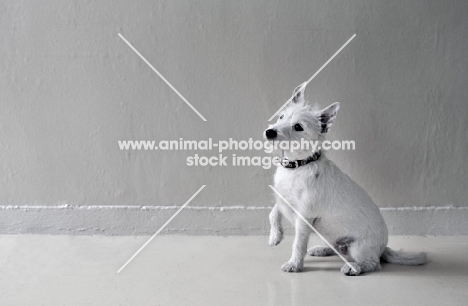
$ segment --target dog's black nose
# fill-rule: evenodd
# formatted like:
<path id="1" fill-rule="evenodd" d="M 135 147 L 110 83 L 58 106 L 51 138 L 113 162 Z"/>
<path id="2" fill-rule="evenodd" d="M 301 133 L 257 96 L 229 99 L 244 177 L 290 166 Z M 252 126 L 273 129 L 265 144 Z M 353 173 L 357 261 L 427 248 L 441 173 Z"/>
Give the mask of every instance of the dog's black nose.
<path id="1" fill-rule="evenodd" d="M 277 134 L 276 130 L 272 129 L 267 129 L 265 133 L 267 139 L 272 139 L 277 137 Z"/>

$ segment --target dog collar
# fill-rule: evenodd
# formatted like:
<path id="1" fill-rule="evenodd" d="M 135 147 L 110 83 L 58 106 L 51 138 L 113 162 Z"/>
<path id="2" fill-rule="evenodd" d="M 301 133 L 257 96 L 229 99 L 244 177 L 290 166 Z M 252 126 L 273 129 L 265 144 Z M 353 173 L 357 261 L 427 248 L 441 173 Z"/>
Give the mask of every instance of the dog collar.
<path id="1" fill-rule="evenodd" d="M 300 167 L 312 162 L 316 161 L 320 158 L 321 154 L 321 151 L 317 151 L 312 155 L 305 159 L 292 161 L 288 161 L 285 157 L 283 160 L 281 163 L 281 164 L 284 168 L 293 169 Z"/>

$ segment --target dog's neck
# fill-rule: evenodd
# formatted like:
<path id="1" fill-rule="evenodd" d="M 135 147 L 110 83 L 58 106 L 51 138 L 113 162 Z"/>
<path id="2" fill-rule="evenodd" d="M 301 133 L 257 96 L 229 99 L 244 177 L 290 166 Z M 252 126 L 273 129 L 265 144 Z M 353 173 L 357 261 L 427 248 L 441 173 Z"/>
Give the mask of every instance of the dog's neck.
<path id="1" fill-rule="evenodd" d="M 298 167 L 304 166 L 310 163 L 318 161 L 321 158 L 322 154 L 321 150 L 311 152 L 307 157 L 300 159 L 289 158 L 283 154 L 282 158 L 281 159 L 281 164 L 284 168 L 291 169 L 300 168 Z"/>

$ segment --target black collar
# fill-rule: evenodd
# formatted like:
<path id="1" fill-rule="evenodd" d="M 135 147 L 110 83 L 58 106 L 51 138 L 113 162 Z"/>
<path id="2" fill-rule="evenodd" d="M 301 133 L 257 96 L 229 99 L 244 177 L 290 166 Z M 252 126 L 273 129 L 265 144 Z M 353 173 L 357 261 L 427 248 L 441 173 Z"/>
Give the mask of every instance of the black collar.
<path id="1" fill-rule="evenodd" d="M 286 160 L 288 159 L 283 159 L 281 163 L 281 165 L 285 168 L 293 169 L 298 167 L 303 166 L 309 163 L 316 161 L 320 158 L 321 154 L 321 151 L 317 151 L 312 155 L 306 158 L 306 159 L 291 161 Z"/>

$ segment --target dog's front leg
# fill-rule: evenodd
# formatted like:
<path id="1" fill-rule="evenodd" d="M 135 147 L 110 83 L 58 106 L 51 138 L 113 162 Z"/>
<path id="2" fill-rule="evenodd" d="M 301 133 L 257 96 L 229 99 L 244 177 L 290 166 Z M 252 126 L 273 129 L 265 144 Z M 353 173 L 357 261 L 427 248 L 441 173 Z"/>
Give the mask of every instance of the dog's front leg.
<path id="1" fill-rule="evenodd" d="M 282 265 L 282 270 L 286 272 L 298 272 L 302 271 L 303 267 L 304 258 L 306 254 L 308 241 L 311 231 L 310 227 L 302 220 L 296 217 L 295 224 L 295 237 L 292 249 L 292 255 L 289 261 Z M 308 220 L 309 222 L 314 220 Z"/>
<path id="2" fill-rule="evenodd" d="M 279 244 L 281 241 L 283 237 L 283 232 L 281 224 L 282 215 L 278 208 L 278 204 L 276 204 L 270 213 L 269 218 L 271 227 L 270 232 L 269 242 L 270 246 L 274 246 Z"/>

